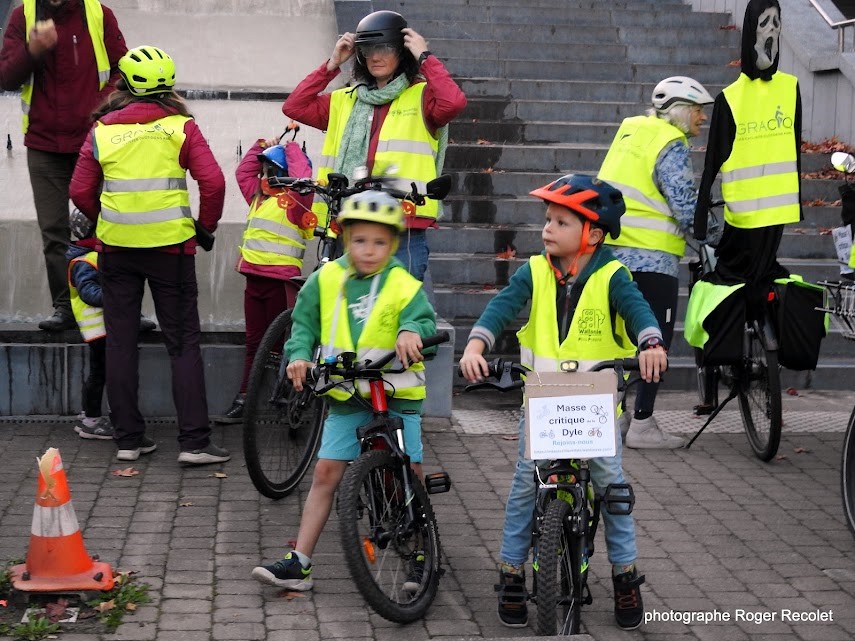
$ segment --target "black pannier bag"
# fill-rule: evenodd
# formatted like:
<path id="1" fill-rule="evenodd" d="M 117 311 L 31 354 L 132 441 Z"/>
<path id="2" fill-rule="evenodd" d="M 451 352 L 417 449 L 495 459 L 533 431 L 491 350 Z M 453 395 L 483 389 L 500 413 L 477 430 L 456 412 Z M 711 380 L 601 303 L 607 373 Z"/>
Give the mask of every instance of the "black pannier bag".
<path id="1" fill-rule="evenodd" d="M 771 304 L 773 320 L 779 343 L 778 359 L 781 366 L 794 370 L 814 370 L 817 365 L 821 342 L 827 332 L 827 319 L 825 313 L 816 309 L 823 306 L 823 287 L 792 278 L 776 280 L 773 286 L 775 297 Z"/>

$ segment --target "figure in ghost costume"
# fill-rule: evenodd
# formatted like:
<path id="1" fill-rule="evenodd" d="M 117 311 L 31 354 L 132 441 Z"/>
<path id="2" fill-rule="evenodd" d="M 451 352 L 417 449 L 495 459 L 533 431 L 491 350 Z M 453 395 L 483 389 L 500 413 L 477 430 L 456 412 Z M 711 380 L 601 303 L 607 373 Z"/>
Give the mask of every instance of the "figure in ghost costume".
<path id="1" fill-rule="evenodd" d="M 778 263 L 776 256 L 785 224 L 797 222 L 802 219 L 800 192 L 801 103 L 797 77 L 778 70 L 781 12 L 778 0 L 750 0 L 745 11 L 742 34 L 741 74 L 736 81 L 727 87 L 716 97 L 710 123 L 709 138 L 695 215 L 694 234 L 696 239 L 706 239 L 711 190 L 716 176 L 721 172 L 725 225 L 716 253 L 718 260 L 715 273 L 725 282 L 745 281 L 750 310 L 757 312 L 771 279 L 788 276 L 788 271 Z"/>

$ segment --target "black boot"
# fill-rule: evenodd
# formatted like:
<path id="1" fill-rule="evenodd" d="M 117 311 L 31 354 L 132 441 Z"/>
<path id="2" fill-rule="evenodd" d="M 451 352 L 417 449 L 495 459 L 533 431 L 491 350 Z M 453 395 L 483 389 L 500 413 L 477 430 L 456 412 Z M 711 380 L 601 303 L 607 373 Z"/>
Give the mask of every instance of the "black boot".
<path id="1" fill-rule="evenodd" d="M 57 308 L 54 312 L 52 316 L 38 323 L 39 330 L 55 332 L 77 328 L 77 324 L 71 311 L 66 309 Z"/>
<path id="2" fill-rule="evenodd" d="M 214 421 L 219 424 L 226 424 L 239 423 L 243 421 L 246 393 L 239 393 L 235 398 L 230 408 L 220 417 L 215 418 Z"/>
<path id="3" fill-rule="evenodd" d="M 640 585 L 645 582 L 645 577 L 638 575 L 637 569 L 633 568 L 631 571 L 613 577 L 615 609 L 615 617 L 619 627 L 625 630 L 634 630 L 641 624 L 644 612 Z"/>

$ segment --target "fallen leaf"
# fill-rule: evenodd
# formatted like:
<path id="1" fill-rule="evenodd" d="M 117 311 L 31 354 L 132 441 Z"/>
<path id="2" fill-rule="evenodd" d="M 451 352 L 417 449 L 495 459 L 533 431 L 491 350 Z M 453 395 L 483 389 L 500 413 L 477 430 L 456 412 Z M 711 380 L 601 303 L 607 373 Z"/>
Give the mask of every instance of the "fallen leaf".
<path id="1" fill-rule="evenodd" d="M 787 456 L 783 454 L 780 454 L 775 457 L 775 460 L 781 461 L 788 460 L 788 458 Z"/>
<path id="2" fill-rule="evenodd" d="M 102 613 L 113 610 L 115 607 L 115 601 L 111 599 L 112 600 L 102 602 L 95 606 L 96 610 Z"/>
<path id="3" fill-rule="evenodd" d="M 0 600 L 0 606 L 5 607 L 7 607 L 8 603 L 8 601 L 4 599 L 2 600 Z"/>
<path id="4" fill-rule="evenodd" d="M 794 447 L 794 452 L 798 454 L 807 453 L 811 452 L 810 451 L 809 449 L 802 447 L 796 447 L 795 449 Z"/>
<path id="5" fill-rule="evenodd" d="M 139 475 L 139 471 L 132 467 L 122 469 L 118 470 L 113 470 L 112 473 L 113 476 L 124 477 L 131 477 Z"/>
<path id="6" fill-rule="evenodd" d="M 501 438 L 503 440 L 510 441 L 514 441 L 518 440 L 519 437 L 516 435 L 502 435 Z"/>
<path id="7" fill-rule="evenodd" d="M 725 66 L 730 67 L 740 67 L 741 65 L 741 59 L 736 59 L 731 61 Z"/>
<path id="8" fill-rule="evenodd" d="M 289 601 L 295 598 L 305 598 L 305 596 L 302 592 L 296 591 L 287 590 L 283 590 L 276 595 L 281 598 L 284 598 Z"/>
<path id="9" fill-rule="evenodd" d="M 83 620 L 95 617 L 99 613 L 93 608 L 89 608 L 83 609 L 78 613 L 78 620 Z"/>
<path id="10" fill-rule="evenodd" d="M 830 228 L 820 227 L 818 229 L 820 235 L 831 235 L 834 231 Z"/>
<path id="11" fill-rule="evenodd" d="M 216 472 L 208 476 L 218 478 L 228 478 L 228 475 L 224 473 L 220 472 Z"/>
<path id="12" fill-rule="evenodd" d="M 179 507 L 187 507 L 192 506 L 195 504 L 191 502 L 183 502 L 179 504 Z"/>
<path id="13" fill-rule="evenodd" d="M 69 601 L 60 597 L 56 602 L 49 602 L 44 605 L 45 617 L 53 623 L 56 623 L 65 617 L 66 612 Z"/>
<path id="14" fill-rule="evenodd" d="M 495 170 L 491 167 L 489 167 L 483 170 L 482 169 L 482 173 L 493 173 L 494 171 Z"/>
<path id="15" fill-rule="evenodd" d="M 809 153 L 814 153 L 829 154 L 836 151 L 843 151 L 849 153 L 855 152 L 855 148 L 839 140 L 836 135 L 815 143 L 803 141 L 801 145 L 801 151 Z"/>
<path id="16" fill-rule="evenodd" d="M 130 612 L 134 612 L 137 608 L 138 607 L 135 603 L 131 602 L 130 602 L 125 605 L 125 610 Z"/>
<path id="17" fill-rule="evenodd" d="M 798 390 L 797 389 L 792 387 L 788 387 L 786 391 L 787 394 L 791 396 L 799 396 Z"/>
<path id="18" fill-rule="evenodd" d="M 727 25 L 723 25 L 719 27 L 720 30 L 724 30 L 733 31 L 738 30 L 738 26 L 734 24 L 729 24 Z"/>
<path id="19" fill-rule="evenodd" d="M 476 144 L 481 145 L 490 145 L 493 144 L 489 141 L 488 140 L 479 138 Z"/>

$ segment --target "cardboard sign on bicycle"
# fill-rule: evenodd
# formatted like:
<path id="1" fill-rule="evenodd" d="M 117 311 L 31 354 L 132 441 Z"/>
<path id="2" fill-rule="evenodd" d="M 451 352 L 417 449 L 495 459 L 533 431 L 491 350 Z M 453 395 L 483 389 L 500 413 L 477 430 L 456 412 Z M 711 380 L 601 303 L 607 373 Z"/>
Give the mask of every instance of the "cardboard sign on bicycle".
<path id="1" fill-rule="evenodd" d="M 532 372 L 527 375 L 525 384 L 526 458 L 535 460 L 577 458 L 586 459 L 616 455 L 615 420 L 617 385 L 615 373 L 611 370 L 598 372 Z"/>

